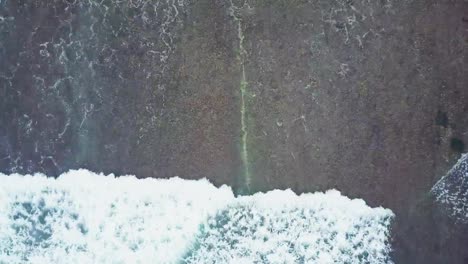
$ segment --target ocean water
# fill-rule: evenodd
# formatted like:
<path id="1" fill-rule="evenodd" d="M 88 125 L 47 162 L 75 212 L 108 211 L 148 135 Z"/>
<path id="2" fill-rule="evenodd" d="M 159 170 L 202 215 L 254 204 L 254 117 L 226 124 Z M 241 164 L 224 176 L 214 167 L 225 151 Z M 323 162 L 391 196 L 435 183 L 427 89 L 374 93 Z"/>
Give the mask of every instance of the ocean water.
<path id="1" fill-rule="evenodd" d="M 443 177 L 432 187 L 431 192 L 435 197 L 435 200 L 445 208 L 448 215 L 458 223 L 468 224 L 468 153 L 464 153 L 447 174 Z"/>
<path id="2" fill-rule="evenodd" d="M 333 190 L 322 193 L 312 193 L 297 195 L 289 190 L 278 190 L 246 196 L 236 197 L 229 186 L 216 187 L 206 180 L 160 179 L 138 179 L 132 176 L 121 176 L 96 174 L 86 170 L 76 170 L 63 174 L 56 179 L 40 175 L 0 175 L 0 263 L 326 263 L 392 263 L 390 257 L 390 225 L 394 215 L 390 210 L 382 208 L 371 208 L 359 199 L 352 200 Z"/>

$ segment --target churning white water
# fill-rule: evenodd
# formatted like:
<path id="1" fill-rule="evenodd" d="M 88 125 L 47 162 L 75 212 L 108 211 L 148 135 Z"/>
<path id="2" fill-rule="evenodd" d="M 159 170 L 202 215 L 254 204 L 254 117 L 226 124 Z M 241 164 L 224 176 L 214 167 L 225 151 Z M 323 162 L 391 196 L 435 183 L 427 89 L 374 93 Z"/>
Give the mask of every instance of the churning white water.
<path id="1" fill-rule="evenodd" d="M 369 208 L 362 199 L 351 200 L 334 190 L 323 193 L 314 193 L 298 195 L 289 190 L 260 193 L 250 196 L 235 197 L 230 187 L 217 188 L 206 180 L 160 179 L 137 179 L 132 176 L 119 177 L 99 175 L 86 170 L 77 170 L 65 173 L 56 179 L 40 175 L 0 175 L 0 263 L 190 263 L 390 263 L 389 227 L 393 214 L 390 210 L 382 208 Z"/>
<path id="2" fill-rule="evenodd" d="M 431 192 L 434 195 L 437 202 L 444 206 L 448 213 L 448 215 L 458 222 L 468 224 L 468 153 L 462 155 L 458 161 L 447 174 L 443 177 L 432 187 Z"/>

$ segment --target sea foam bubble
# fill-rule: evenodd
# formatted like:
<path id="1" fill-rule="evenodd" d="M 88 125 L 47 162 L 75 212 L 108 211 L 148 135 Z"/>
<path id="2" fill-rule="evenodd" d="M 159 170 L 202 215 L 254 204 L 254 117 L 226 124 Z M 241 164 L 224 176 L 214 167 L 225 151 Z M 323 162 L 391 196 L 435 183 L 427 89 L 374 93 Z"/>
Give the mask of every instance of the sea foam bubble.
<path id="1" fill-rule="evenodd" d="M 96 174 L 86 170 L 75 170 L 63 174 L 56 179 L 40 174 L 30 175 L 0 175 L 0 263 L 242 263 L 390 263 L 389 227 L 394 214 L 390 210 L 382 208 L 371 208 L 359 199 L 352 200 L 333 190 L 323 193 L 297 195 L 289 190 L 278 190 L 246 196 L 235 197 L 230 187 L 224 186 L 217 188 L 206 180 L 160 179 L 138 179 L 132 176 L 121 176 Z"/>

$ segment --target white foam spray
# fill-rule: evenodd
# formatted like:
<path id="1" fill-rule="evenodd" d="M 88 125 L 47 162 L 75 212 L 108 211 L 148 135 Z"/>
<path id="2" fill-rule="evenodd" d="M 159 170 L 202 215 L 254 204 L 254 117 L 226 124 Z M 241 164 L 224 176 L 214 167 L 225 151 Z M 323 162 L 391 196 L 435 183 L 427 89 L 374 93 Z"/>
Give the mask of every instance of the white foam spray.
<path id="1" fill-rule="evenodd" d="M 206 180 L 160 179 L 137 179 L 132 176 L 119 177 L 100 175 L 84 170 L 66 172 L 56 179 L 39 174 L 33 175 L 0 175 L 0 263 L 260 263 L 390 263 L 389 227 L 393 214 L 390 210 L 381 208 L 370 208 L 361 200 L 351 200 L 336 191 L 323 193 L 305 194 L 298 196 L 291 191 L 274 191 L 235 198 L 230 187 L 224 186 L 217 188 Z"/>

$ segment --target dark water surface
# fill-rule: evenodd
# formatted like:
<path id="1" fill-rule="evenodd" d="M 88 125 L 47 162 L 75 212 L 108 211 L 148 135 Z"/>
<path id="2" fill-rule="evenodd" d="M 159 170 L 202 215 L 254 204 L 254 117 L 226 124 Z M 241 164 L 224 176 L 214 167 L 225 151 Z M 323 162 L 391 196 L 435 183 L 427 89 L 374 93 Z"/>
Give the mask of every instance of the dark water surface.
<path id="1" fill-rule="evenodd" d="M 286 0 L 269 1 L 263 0 L 230 1 L 210 0 L 146 0 L 26 1 L 0 0 L 0 171 L 7 173 L 43 172 L 48 175 L 57 175 L 70 169 L 85 168 L 100 172 L 163 178 L 175 176 L 193 179 L 207 177 L 218 186 L 225 183 L 244 193 L 281 188 L 291 188 L 298 192 L 323 191 L 332 188 L 340 189 L 345 196 L 362 198 L 372 206 L 382 205 L 393 210 L 396 216 L 392 232 L 395 263 L 468 263 L 468 237 L 465 224 L 453 220 L 435 205 L 430 189 L 450 168 L 466 150 L 468 139 L 468 76 L 467 57 L 468 2 L 461 0 L 448 1 Z"/>

